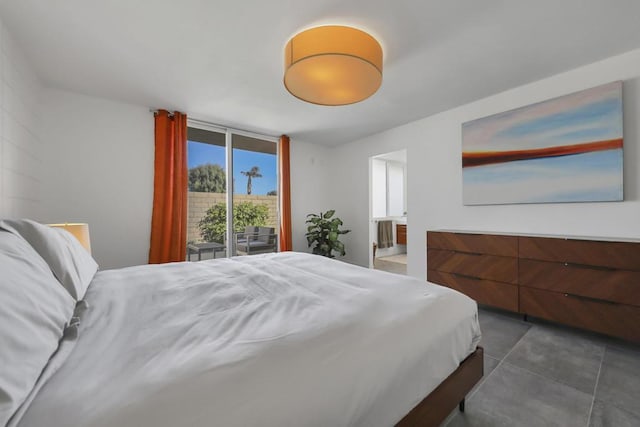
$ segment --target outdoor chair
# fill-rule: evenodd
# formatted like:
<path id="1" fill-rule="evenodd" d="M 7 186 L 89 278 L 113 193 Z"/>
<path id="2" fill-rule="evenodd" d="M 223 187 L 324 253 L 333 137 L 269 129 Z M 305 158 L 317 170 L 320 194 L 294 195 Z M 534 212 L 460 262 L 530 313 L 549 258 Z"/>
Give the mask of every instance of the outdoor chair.
<path id="1" fill-rule="evenodd" d="M 257 233 L 251 234 L 246 234 L 243 239 L 243 241 L 238 240 L 236 243 L 236 248 L 237 252 L 248 255 L 260 253 L 274 252 L 277 251 L 277 235 L 275 232 L 275 228 L 271 227 L 258 227 Z"/>
<path id="2" fill-rule="evenodd" d="M 235 236 L 236 238 L 236 244 L 246 243 L 247 241 L 248 236 L 256 235 L 258 232 L 258 227 L 254 226 L 246 226 L 244 232 L 238 233 L 237 232 Z"/>

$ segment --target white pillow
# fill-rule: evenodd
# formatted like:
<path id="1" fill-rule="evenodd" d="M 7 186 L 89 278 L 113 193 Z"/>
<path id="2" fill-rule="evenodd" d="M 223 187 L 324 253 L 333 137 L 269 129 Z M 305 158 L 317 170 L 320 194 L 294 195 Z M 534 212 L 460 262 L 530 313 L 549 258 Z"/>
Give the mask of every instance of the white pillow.
<path id="1" fill-rule="evenodd" d="M 74 311 L 75 301 L 56 280 L 47 264 L 26 241 L 19 236 L 0 230 L 0 426 L 4 426 L 29 394 L 50 358 L 57 349 L 66 324 L 70 321 Z"/>
<path id="2" fill-rule="evenodd" d="M 79 300 L 83 298 L 90 283 L 98 268 L 98 265 L 88 252 L 75 237 L 65 230 L 40 224 L 31 220 L 24 219 L 20 220 L 5 220 L 0 222 L 1 228 L 19 235 L 27 241 L 47 263 L 60 283 L 64 286 L 74 299 Z"/>

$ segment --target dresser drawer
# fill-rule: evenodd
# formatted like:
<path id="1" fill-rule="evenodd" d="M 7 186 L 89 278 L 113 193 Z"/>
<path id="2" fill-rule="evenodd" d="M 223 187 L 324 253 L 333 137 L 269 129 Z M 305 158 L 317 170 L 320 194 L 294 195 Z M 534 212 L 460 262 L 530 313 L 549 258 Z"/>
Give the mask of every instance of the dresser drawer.
<path id="1" fill-rule="evenodd" d="M 569 294 L 524 287 L 520 287 L 519 291 L 520 303 L 520 311 L 526 314 L 614 336 L 640 343 L 640 307 L 587 299 Z"/>
<path id="2" fill-rule="evenodd" d="M 397 244 L 401 244 L 406 245 L 407 243 L 407 226 L 404 224 L 396 224 L 396 240 Z"/>
<path id="3" fill-rule="evenodd" d="M 596 266 L 600 266 L 626 270 L 640 271 L 640 244 L 628 242 L 613 242 L 565 239 L 559 238 L 525 237 L 519 237 L 519 257 L 529 259 Z"/>
<path id="4" fill-rule="evenodd" d="M 624 270 L 612 270 L 589 266 L 520 259 L 519 264 L 519 283 L 523 286 L 531 287 L 599 299 L 631 305 L 640 306 L 640 272 Z"/>
<path id="5" fill-rule="evenodd" d="M 518 240 L 517 236 L 509 236 L 478 234 L 473 234 L 446 232 L 437 232 L 429 231 L 427 234 L 427 248 L 453 250 L 463 252 L 493 255 L 516 257 L 518 256 Z"/>
<path id="6" fill-rule="evenodd" d="M 480 304 L 496 307 L 512 311 L 518 311 L 518 286 L 489 280 L 476 279 L 458 275 L 436 271 L 428 270 L 427 275 L 427 280 L 433 283 L 440 284 L 456 290 L 466 295 L 475 300 Z"/>
<path id="7" fill-rule="evenodd" d="M 447 250 L 433 249 L 427 250 L 427 258 L 428 270 L 434 270 L 449 273 L 457 273 L 462 275 L 514 284 L 518 281 L 517 258 L 490 255 L 465 253 Z"/>

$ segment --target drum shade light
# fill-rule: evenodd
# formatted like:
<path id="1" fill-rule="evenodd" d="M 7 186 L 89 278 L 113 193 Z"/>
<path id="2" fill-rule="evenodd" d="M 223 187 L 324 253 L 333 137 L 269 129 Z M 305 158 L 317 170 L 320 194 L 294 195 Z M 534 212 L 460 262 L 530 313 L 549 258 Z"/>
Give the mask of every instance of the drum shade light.
<path id="1" fill-rule="evenodd" d="M 299 33 L 290 39 L 285 48 L 285 62 L 284 85 L 293 96 L 310 103 L 331 106 L 345 105 L 359 102 L 373 95 L 382 83 L 382 63 L 383 57 L 382 48 L 375 38 L 365 32 L 355 28 L 343 26 L 322 26 L 309 29 Z"/>

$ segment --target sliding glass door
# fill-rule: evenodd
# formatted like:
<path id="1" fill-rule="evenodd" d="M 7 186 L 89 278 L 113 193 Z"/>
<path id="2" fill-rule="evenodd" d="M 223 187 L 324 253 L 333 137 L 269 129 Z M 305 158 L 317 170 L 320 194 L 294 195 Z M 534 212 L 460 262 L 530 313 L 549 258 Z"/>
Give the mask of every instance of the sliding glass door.
<path id="1" fill-rule="evenodd" d="M 278 228 L 278 201 L 277 190 L 278 186 L 277 165 L 277 142 L 239 134 L 232 134 L 233 196 L 234 244 L 234 255 L 249 255 L 276 251 L 278 240 L 277 232 Z"/>
<path id="2" fill-rule="evenodd" d="M 249 255 L 277 251 L 278 207 L 277 145 L 275 139 L 217 127 L 202 123 L 190 121 L 188 129 L 188 161 L 189 175 L 188 184 L 187 259 L 193 261 L 239 255 Z"/>

